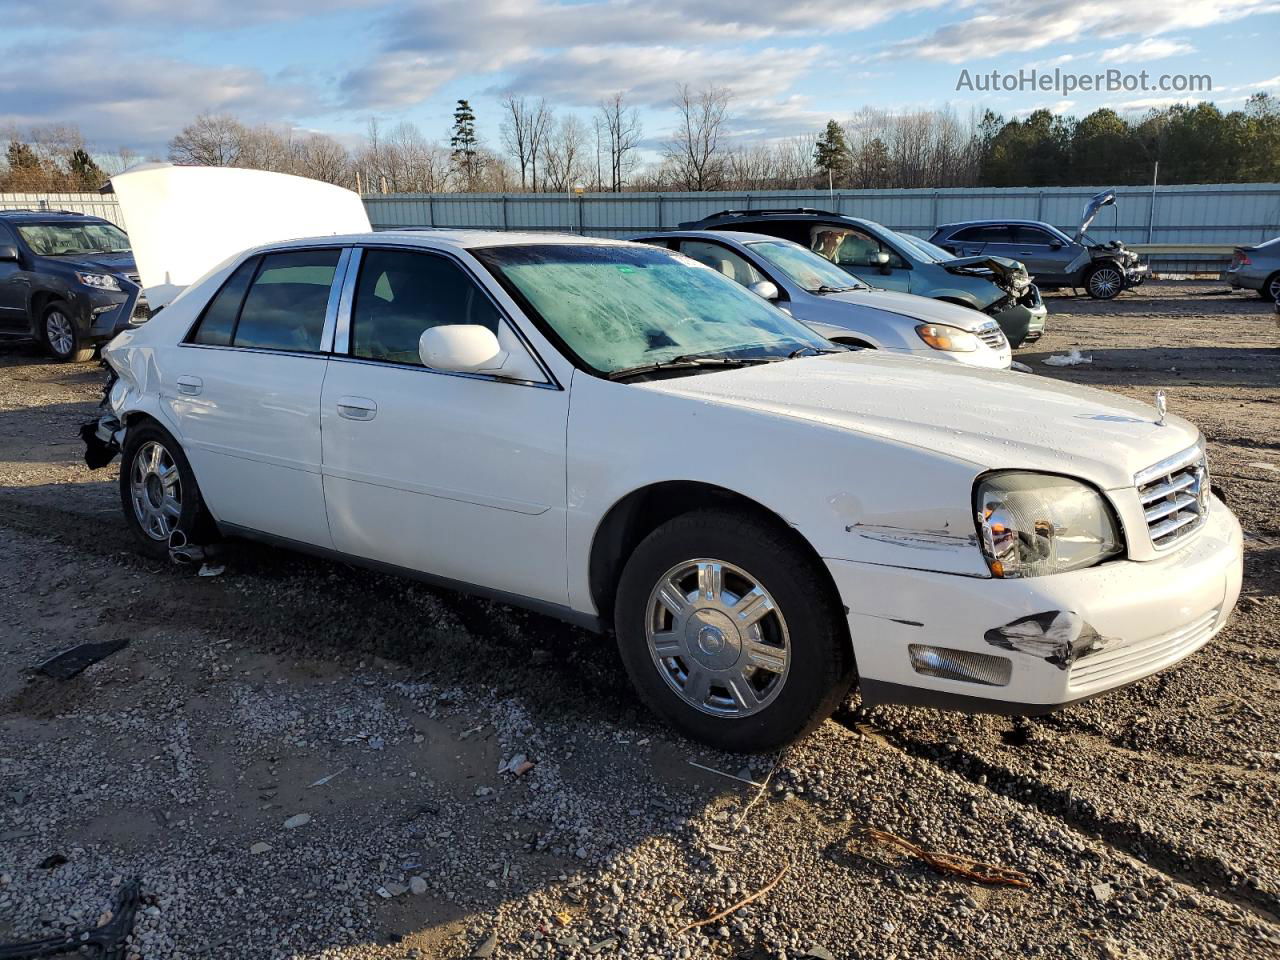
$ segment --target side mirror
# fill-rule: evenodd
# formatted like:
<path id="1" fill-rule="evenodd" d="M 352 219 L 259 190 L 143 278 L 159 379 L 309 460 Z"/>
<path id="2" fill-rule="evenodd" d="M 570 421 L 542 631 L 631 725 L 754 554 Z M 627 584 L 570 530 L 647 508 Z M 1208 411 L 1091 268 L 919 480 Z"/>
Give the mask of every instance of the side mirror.
<path id="1" fill-rule="evenodd" d="M 15 262 L 19 260 L 19 254 L 16 246 L 11 244 L 4 244 L 0 246 L 0 262 Z"/>
<path id="2" fill-rule="evenodd" d="M 762 280 L 748 285 L 748 291 L 767 301 L 777 301 L 780 297 L 780 291 L 772 281 Z"/>
<path id="3" fill-rule="evenodd" d="M 420 358 L 426 367 L 438 370 L 470 373 L 500 370 L 508 354 L 501 347 L 495 334 L 485 326 L 468 324 L 451 324 L 429 328 L 420 336 L 419 345 Z"/>
<path id="4" fill-rule="evenodd" d="M 879 272 L 883 275 L 887 275 L 891 273 L 890 260 L 890 256 L 886 251 L 881 251 L 874 255 L 872 259 L 878 266 Z"/>

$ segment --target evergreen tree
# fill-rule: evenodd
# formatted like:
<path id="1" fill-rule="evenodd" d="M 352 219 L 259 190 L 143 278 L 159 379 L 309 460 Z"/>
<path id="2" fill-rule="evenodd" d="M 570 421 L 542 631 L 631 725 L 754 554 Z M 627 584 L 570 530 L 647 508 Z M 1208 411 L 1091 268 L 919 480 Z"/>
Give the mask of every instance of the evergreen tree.
<path id="1" fill-rule="evenodd" d="M 450 143 L 453 165 L 463 178 L 465 189 L 470 190 L 474 189 L 482 165 L 479 150 L 479 141 L 475 128 L 475 114 L 467 99 L 458 99 L 454 114 L 454 122 Z"/>
<path id="2" fill-rule="evenodd" d="M 7 190 L 20 191 L 29 191 L 46 189 L 47 173 L 37 155 L 29 145 L 17 139 L 11 139 L 6 150 L 6 157 L 8 169 L 7 174 L 0 179 L 0 186 Z"/>
<path id="3" fill-rule="evenodd" d="M 77 148 L 71 154 L 67 161 L 73 188 L 89 191 L 97 190 L 107 178 L 105 174 L 88 153 L 82 148 Z"/>
<path id="4" fill-rule="evenodd" d="M 844 171 L 848 168 L 849 158 L 849 148 L 842 130 L 836 120 L 830 119 L 816 143 L 813 156 L 816 168 L 828 175 L 829 182 L 837 182 Z"/>

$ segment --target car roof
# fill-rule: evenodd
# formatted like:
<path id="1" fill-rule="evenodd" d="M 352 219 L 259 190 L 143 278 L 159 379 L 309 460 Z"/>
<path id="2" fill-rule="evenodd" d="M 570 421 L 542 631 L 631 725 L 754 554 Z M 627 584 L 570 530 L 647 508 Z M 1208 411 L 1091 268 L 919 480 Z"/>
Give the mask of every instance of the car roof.
<path id="1" fill-rule="evenodd" d="M 676 239 L 701 239 L 709 241 L 720 241 L 729 240 L 741 243 L 766 242 L 790 242 L 774 236 L 744 231 L 722 230 L 675 230 L 637 235 L 642 238 L 659 240 L 671 238 Z"/>
<path id="2" fill-rule="evenodd" d="M 775 209 L 751 209 L 722 211 L 688 223 L 722 223 L 738 221 L 781 220 L 790 220 L 820 223 L 845 222 L 873 228 L 888 229 L 878 222 L 829 211 L 806 208 L 798 208 L 793 210 Z"/>
<path id="3" fill-rule="evenodd" d="M 261 245 L 254 250 L 283 249 L 298 246 L 393 243 L 397 245 L 418 246 L 428 249 L 452 248 L 457 249 L 474 249 L 490 247 L 532 245 L 587 245 L 630 246 L 631 242 L 609 238 L 545 232 L 518 232 L 478 229 L 407 228 L 361 233 L 310 237 Z"/>
<path id="4" fill-rule="evenodd" d="M 1045 227 L 1058 230 L 1054 225 L 1047 222 L 1025 219 L 985 219 L 956 222 L 939 226 L 936 230 L 950 230 L 975 226 L 1004 225 L 1019 225 Z"/>
<path id="5" fill-rule="evenodd" d="M 0 209 L 0 219 L 22 222 L 54 223 L 75 221 L 112 222 L 103 218 L 75 211 L 58 210 Z"/>

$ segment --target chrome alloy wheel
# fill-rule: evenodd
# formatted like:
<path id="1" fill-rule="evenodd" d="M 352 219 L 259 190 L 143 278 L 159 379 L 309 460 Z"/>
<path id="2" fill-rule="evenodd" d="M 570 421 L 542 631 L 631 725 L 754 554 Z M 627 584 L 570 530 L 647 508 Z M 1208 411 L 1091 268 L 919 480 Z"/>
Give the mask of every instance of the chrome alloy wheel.
<path id="1" fill-rule="evenodd" d="M 1110 299 L 1119 293 L 1123 283 L 1123 278 L 1117 269 L 1110 267 L 1103 267 L 1096 270 L 1089 278 L 1089 292 L 1097 299 Z"/>
<path id="2" fill-rule="evenodd" d="M 47 342 L 52 350 L 60 356 L 70 355 L 74 345 L 74 330 L 70 318 L 60 310 L 50 310 L 45 319 L 45 332 Z"/>
<path id="3" fill-rule="evenodd" d="M 135 515 L 142 529 L 154 540 L 167 542 L 177 525 L 182 509 L 182 493 L 180 472 L 171 454 L 159 442 L 149 441 L 140 446 L 130 466 L 130 491 Z"/>
<path id="4" fill-rule="evenodd" d="M 752 575 L 734 565 L 710 558 L 684 561 L 665 572 L 651 592 L 646 609 L 646 637 L 652 658 L 661 676 L 683 701 L 705 714 L 733 718 L 754 715 L 771 704 L 785 685 L 790 665 L 791 647 L 786 622 L 774 599 Z"/>

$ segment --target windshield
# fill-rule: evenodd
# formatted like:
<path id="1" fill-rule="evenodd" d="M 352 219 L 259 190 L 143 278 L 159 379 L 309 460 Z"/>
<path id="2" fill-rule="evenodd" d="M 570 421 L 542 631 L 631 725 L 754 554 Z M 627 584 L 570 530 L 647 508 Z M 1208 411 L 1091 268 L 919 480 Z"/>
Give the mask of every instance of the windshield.
<path id="1" fill-rule="evenodd" d="M 493 247 L 471 251 L 534 316 L 541 319 L 568 350 L 597 373 L 608 374 L 685 357 L 784 358 L 801 349 L 829 350 L 830 342 L 720 273 L 671 251 L 645 246 L 539 244 Z"/>
<path id="2" fill-rule="evenodd" d="M 18 229 L 23 239 L 35 254 L 43 256 L 58 256 L 91 253 L 118 253 L 129 252 L 130 247 L 127 235 L 112 224 L 100 222 L 61 222 L 57 223 L 40 223 L 19 225 Z"/>
<path id="3" fill-rule="evenodd" d="M 792 281 L 809 292 L 856 289 L 866 289 L 866 285 L 828 260 L 797 244 L 782 240 L 751 242 L 746 244 L 753 252 L 774 266 Z"/>
<path id="4" fill-rule="evenodd" d="M 895 235 L 917 253 L 924 261 L 937 263 L 956 259 L 954 255 L 926 240 L 907 234 L 899 232 Z"/>

